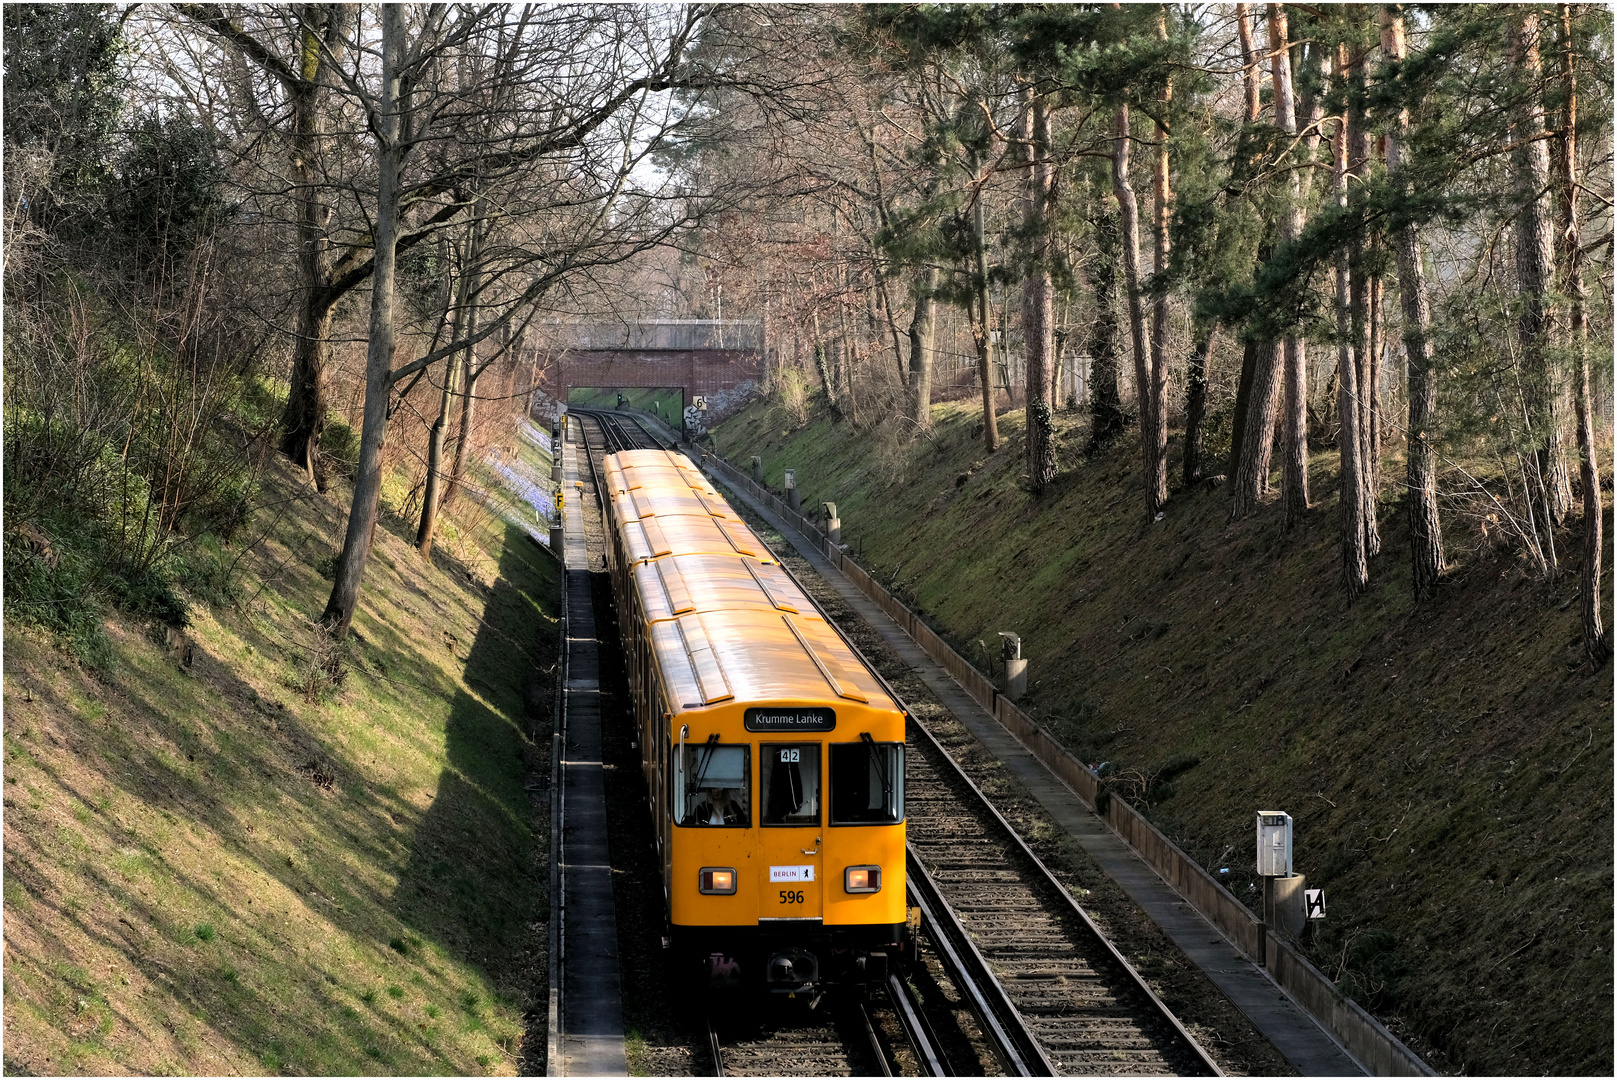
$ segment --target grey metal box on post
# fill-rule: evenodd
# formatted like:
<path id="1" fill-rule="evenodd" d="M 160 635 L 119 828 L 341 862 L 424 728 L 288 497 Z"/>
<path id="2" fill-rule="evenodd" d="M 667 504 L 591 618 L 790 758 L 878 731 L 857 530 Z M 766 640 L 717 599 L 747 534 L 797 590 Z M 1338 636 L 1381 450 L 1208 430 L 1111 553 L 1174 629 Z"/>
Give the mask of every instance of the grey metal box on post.
<path id="1" fill-rule="evenodd" d="M 1278 811 L 1259 811 L 1256 820 L 1256 870 L 1263 878 L 1263 922 L 1270 928 L 1295 937 L 1301 934 L 1306 923 L 1303 894 L 1306 877 L 1293 873 L 1293 820 L 1289 814 Z"/>

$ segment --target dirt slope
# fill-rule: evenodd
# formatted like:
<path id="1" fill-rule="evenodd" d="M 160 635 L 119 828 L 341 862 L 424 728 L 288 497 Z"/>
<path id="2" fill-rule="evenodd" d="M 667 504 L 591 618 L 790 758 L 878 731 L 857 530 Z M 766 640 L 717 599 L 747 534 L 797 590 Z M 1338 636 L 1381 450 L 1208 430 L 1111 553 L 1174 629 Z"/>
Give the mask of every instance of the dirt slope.
<path id="1" fill-rule="evenodd" d="M 1318 452 L 1311 463 L 1315 509 L 1297 533 L 1282 537 L 1274 511 L 1229 527 L 1225 489 L 1176 490 L 1163 521 L 1146 525 L 1133 437 L 1086 462 L 1080 421 L 1061 416 L 1062 475 L 1036 504 L 1021 487 L 1021 413 L 1001 418 L 1007 444 L 985 456 L 970 407 L 939 406 L 933 435 L 904 446 L 813 415 L 802 427 L 760 402 L 717 430 L 718 448 L 738 464 L 760 454 L 773 487 L 794 467 L 806 509 L 834 500 L 856 555 L 982 668 L 999 649 L 998 630 L 1020 632 L 1031 669 L 1030 710 L 1086 762 L 1102 763 L 1121 791 L 1243 898 L 1253 899 L 1254 811 L 1284 809 L 1297 819 L 1295 867 L 1325 889 L 1329 915 L 1302 942 L 1317 964 L 1446 1072 L 1610 1074 L 1612 1063 L 1612 669 L 1592 670 L 1580 648 L 1574 571 L 1549 588 L 1525 575 L 1510 554 L 1456 524 L 1448 537 L 1454 572 L 1430 604 L 1413 604 L 1397 491 L 1385 490 L 1380 518 L 1385 553 L 1374 562 L 1372 590 L 1349 608 L 1338 585 L 1334 453 Z M 1571 521 L 1559 548 L 1576 560 L 1577 521 Z"/>
<path id="2" fill-rule="evenodd" d="M 341 686 L 320 685 L 313 625 L 331 585 L 317 570 L 341 541 L 344 495 L 318 496 L 282 470 L 254 526 L 269 531 L 243 558 L 239 603 L 212 610 L 196 604 L 186 645 L 115 617 L 108 626 L 116 660 L 102 671 L 82 669 L 45 638 L 8 623 L 4 639 L 5 1072 L 15 1074 L 242 1074 L 511 1073 L 520 1067 L 528 991 L 544 985 L 545 835 L 523 781 L 544 755 L 530 740 L 530 712 L 548 729 L 548 707 L 536 678 L 554 659 L 558 570 L 520 531 L 463 498 L 431 564 L 422 562 L 388 518 L 379 530 Z"/>

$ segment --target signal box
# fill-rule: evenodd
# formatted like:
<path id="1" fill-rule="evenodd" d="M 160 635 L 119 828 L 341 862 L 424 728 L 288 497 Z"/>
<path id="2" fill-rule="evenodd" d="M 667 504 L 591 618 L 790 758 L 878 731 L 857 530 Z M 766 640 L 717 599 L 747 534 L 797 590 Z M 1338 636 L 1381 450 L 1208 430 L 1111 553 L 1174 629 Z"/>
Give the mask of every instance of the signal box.
<path id="1" fill-rule="evenodd" d="M 1256 821 L 1256 868 L 1258 875 L 1266 877 L 1290 877 L 1292 873 L 1292 819 L 1289 814 L 1277 811 L 1258 811 Z"/>

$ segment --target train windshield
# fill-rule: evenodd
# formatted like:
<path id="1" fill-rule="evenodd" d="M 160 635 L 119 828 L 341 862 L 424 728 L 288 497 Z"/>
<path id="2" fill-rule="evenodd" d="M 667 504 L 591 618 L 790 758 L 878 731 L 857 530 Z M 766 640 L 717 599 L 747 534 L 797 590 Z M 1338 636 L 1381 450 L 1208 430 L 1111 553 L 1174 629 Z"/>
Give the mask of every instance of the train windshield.
<path id="1" fill-rule="evenodd" d="M 675 754 L 674 817 L 682 825 L 714 825 L 747 826 L 750 821 L 748 802 L 749 780 L 749 747 L 708 742 L 696 745 L 686 744 L 683 762 Z"/>
<path id="2" fill-rule="evenodd" d="M 820 818 L 820 745 L 815 743 L 798 744 L 765 744 L 761 747 L 762 799 L 764 803 L 761 819 L 763 825 L 819 825 Z"/>
<path id="3" fill-rule="evenodd" d="M 876 743 L 867 737 L 858 743 L 833 744 L 829 747 L 830 761 L 830 807 L 832 824 L 886 824 L 901 821 L 904 815 L 904 743 Z"/>

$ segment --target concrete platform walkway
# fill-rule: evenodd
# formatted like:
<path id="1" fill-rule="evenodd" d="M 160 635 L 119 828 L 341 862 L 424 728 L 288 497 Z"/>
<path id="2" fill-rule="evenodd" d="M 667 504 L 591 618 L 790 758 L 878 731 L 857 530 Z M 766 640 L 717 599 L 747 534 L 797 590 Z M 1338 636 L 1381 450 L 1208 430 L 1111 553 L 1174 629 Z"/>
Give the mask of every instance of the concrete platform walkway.
<path id="1" fill-rule="evenodd" d="M 569 621 L 564 695 L 565 731 L 561 772 L 564 810 L 560 830 L 563 910 L 551 915 L 562 920 L 560 1029 L 550 1040 L 556 1051 L 546 1070 L 553 1076 L 627 1075 L 604 786 L 597 642 L 584 524 L 584 510 L 575 483 L 580 477 L 575 424 L 564 449 L 564 559 Z"/>
<path id="2" fill-rule="evenodd" d="M 795 530 L 744 492 L 725 486 L 732 499 L 739 501 L 774 527 L 923 680 L 938 698 L 1003 763 L 1043 807 L 1142 908 L 1302 1075 L 1310 1076 L 1366 1075 L 1366 1070 L 1276 984 L 1261 967 L 1244 957 L 1075 795 L 916 644 L 914 640 Z M 716 484 L 725 484 L 721 473 L 709 473 Z"/>

